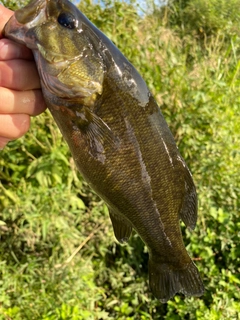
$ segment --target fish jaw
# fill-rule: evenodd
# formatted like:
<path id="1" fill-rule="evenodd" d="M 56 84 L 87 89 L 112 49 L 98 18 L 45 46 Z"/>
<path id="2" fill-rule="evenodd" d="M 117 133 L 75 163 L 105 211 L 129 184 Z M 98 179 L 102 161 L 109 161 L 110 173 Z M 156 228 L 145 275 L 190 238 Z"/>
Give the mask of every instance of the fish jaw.
<path id="1" fill-rule="evenodd" d="M 77 10 L 71 11 L 74 6 L 70 3 L 66 3 L 62 1 L 35 0 L 22 9 L 17 10 L 5 26 L 4 31 L 5 36 L 17 42 L 25 45 L 32 50 L 36 61 L 41 80 L 42 88 L 46 88 L 47 95 L 53 95 L 65 100 L 75 101 L 80 104 L 91 105 L 93 104 L 98 94 L 102 94 L 102 86 L 104 75 L 104 66 L 100 54 L 91 49 L 91 45 L 97 47 L 99 39 L 93 35 L 93 44 L 85 44 L 85 38 L 88 30 L 83 31 L 81 16 L 79 17 Z M 72 13 L 76 26 L 73 31 L 64 27 L 58 23 L 58 19 L 61 12 Z"/>
<path id="2" fill-rule="evenodd" d="M 31 50 L 37 49 L 36 36 L 35 38 L 32 34 L 28 34 L 29 30 L 34 27 L 45 22 L 47 18 L 46 11 L 46 6 L 47 0 L 33 0 L 28 5 L 23 8 L 16 11 L 15 13 L 6 24 L 3 31 L 3 35 L 4 35 L 13 40 L 17 42 L 28 46 Z"/>
<path id="3" fill-rule="evenodd" d="M 108 38 L 87 19 L 71 2 L 62 0 L 55 1 L 49 0 L 32 0 L 28 5 L 21 9 L 17 10 L 5 27 L 5 36 L 17 42 L 25 45 L 34 51 L 42 50 L 42 52 L 48 52 L 47 56 L 51 59 L 50 63 L 55 62 L 56 52 L 39 42 L 34 33 L 31 29 L 45 25 L 45 31 L 49 21 L 56 24 L 56 20 L 53 16 L 57 17 L 57 13 L 62 12 L 72 12 L 77 24 L 77 33 L 72 40 L 76 41 L 80 34 L 91 37 L 89 44 L 94 47 L 98 52 L 98 59 L 104 54 L 104 63 L 101 61 L 96 67 L 94 71 L 95 82 L 89 81 L 91 85 L 87 90 L 88 97 L 96 92 L 101 95 L 102 89 L 103 73 L 110 68 L 113 75 L 113 81 L 117 80 L 120 86 L 122 77 L 127 82 L 132 95 L 138 100 L 138 105 L 144 108 L 148 103 L 150 94 L 145 82 L 136 70 Z M 44 31 L 42 37 L 46 39 L 50 36 Z M 56 42 L 57 36 L 52 34 L 52 42 Z M 64 60 L 69 60 L 68 53 L 64 55 Z M 63 33 L 60 33 L 60 40 L 65 37 Z M 58 46 L 63 48 L 62 43 L 58 41 Z M 86 52 L 86 56 L 91 57 L 90 52 Z M 95 62 L 91 61 L 89 65 L 94 66 Z M 71 54 L 71 60 L 77 55 Z M 66 81 L 70 78 L 66 73 Z M 71 95 L 76 95 L 76 89 Z M 97 87 L 93 90 L 92 84 Z M 82 83 L 80 80 L 80 85 L 77 84 L 78 88 Z M 95 100 L 88 98 L 88 101 Z M 80 46 L 75 46 L 78 50 Z M 38 55 L 35 51 L 33 55 Z M 64 99 L 69 98 L 65 95 Z M 87 63 L 83 60 L 83 64 Z M 59 60 L 60 56 L 57 58 Z M 37 59 L 35 59 L 38 64 Z"/>

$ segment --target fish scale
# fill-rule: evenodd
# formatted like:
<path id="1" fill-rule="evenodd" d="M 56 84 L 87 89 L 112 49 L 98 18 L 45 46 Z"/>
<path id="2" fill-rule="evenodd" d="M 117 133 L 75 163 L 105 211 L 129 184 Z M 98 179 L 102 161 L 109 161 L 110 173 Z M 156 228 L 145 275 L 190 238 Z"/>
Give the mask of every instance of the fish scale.
<path id="1" fill-rule="evenodd" d="M 44 99 L 63 135 L 69 147 L 78 169 L 92 188 L 107 204 L 115 235 L 119 242 L 126 242 L 134 228 L 145 243 L 149 252 L 149 282 L 152 292 L 164 304 L 177 293 L 182 293 L 188 296 L 202 296 L 204 288 L 198 271 L 188 254 L 183 243 L 179 220 L 182 219 L 185 225 L 193 229 L 197 219 L 197 195 L 191 174 L 180 154 L 173 137 L 157 104 L 142 78 L 136 70 L 107 37 L 90 22 L 73 4 L 66 0 L 33 0 L 25 7 L 17 11 L 5 26 L 5 36 L 17 42 L 23 43 L 32 50 L 39 72 Z"/>

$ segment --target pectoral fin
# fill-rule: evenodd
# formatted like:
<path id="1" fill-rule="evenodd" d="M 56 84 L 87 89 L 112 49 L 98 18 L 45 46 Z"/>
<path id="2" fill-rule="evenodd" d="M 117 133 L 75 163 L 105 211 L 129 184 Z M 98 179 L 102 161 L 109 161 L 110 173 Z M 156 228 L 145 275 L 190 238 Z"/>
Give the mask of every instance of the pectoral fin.
<path id="1" fill-rule="evenodd" d="M 119 138 L 115 135 L 111 129 L 101 118 L 96 115 L 87 107 L 83 107 L 81 112 L 77 112 L 77 118 L 75 123 L 78 129 L 84 134 L 85 134 L 89 143 L 89 152 L 97 159 L 102 162 L 105 162 L 105 157 L 106 149 L 111 149 L 111 151 L 118 149 L 120 142 Z"/>
<path id="2" fill-rule="evenodd" d="M 113 227 L 115 236 L 117 240 L 121 243 L 127 242 L 129 238 L 131 235 L 132 230 L 132 226 L 123 218 L 118 214 L 114 213 L 111 209 L 109 209 L 109 213 L 110 217 Z"/>

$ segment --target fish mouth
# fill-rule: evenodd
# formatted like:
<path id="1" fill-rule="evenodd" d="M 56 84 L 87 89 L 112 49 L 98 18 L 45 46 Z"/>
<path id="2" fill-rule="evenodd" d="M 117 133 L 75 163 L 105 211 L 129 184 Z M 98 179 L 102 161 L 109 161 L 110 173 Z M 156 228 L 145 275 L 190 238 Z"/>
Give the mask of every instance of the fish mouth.
<path id="1" fill-rule="evenodd" d="M 69 58 L 69 56 L 68 55 L 58 54 L 52 51 L 48 50 L 47 50 L 39 43 L 38 42 L 35 46 L 35 49 L 39 49 L 38 50 L 43 58 L 48 62 L 51 64 L 54 64 L 55 66 L 62 67 L 66 66 L 80 59 L 83 55 L 82 53 L 78 55 L 73 57 L 74 58 Z"/>
<path id="2" fill-rule="evenodd" d="M 19 43 L 26 44 L 31 50 L 37 49 L 35 37 L 31 34 L 27 35 L 28 31 L 32 28 L 36 26 L 45 22 L 48 16 L 47 11 L 47 4 L 50 0 L 33 0 L 28 5 L 23 8 L 16 11 L 15 13 L 6 24 L 3 30 L 3 36 L 13 40 Z M 26 42 L 26 38 L 28 39 Z"/>
<path id="3" fill-rule="evenodd" d="M 47 22 L 50 16 L 49 12 L 49 4 L 50 0 L 33 0 L 28 5 L 23 8 L 16 11 L 15 13 L 6 24 L 3 31 L 3 36 L 25 45 L 30 49 L 34 51 L 39 51 L 43 58 L 48 62 L 57 66 L 58 67 L 62 67 L 81 58 L 82 54 L 71 59 L 70 60 L 68 55 L 59 54 L 50 50 L 45 50 L 44 46 L 39 42 L 34 32 L 32 32 L 32 29 L 38 26 Z"/>
<path id="4" fill-rule="evenodd" d="M 36 0 L 32 1 L 27 5 L 23 8 L 20 9 L 15 12 L 15 16 L 18 23 L 22 25 L 26 25 L 29 28 L 36 26 L 42 19 L 45 20 L 47 16 L 46 12 L 47 4 L 50 0 Z"/>

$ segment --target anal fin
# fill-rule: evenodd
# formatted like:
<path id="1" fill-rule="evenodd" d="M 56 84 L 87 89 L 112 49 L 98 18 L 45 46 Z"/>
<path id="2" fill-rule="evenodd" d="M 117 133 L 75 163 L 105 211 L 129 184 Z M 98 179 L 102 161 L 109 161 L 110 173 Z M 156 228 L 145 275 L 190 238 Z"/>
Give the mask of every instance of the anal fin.
<path id="1" fill-rule="evenodd" d="M 128 221 L 127 221 L 118 214 L 114 213 L 112 209 L 109 208 L 109 214 L 113 227 L 115 236 L 117 240 L 121 243 L 127 242 L 130 236 L 131 236 L 132 228 Z"/>

